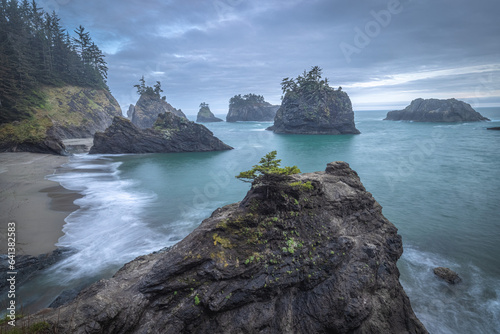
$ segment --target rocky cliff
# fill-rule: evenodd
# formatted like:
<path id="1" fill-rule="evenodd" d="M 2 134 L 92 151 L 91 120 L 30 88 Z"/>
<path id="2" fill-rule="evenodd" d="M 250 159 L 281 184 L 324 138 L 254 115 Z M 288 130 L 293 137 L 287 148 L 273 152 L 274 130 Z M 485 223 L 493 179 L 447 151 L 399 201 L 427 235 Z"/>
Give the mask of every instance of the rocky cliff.
<path id="1" fill-rule="evenodd" d="M 222 122 L 223 120 L 219 118 L 215 117 L 215 116 L 211 111 L 208 105 L 209 104 L 203 104 L 203 102 L 201 106 L 200 104 L 200 109 L 197 115 L 197 119 L 196 122 Z"/>
<path id="2" fill-rule="evenodd" d="M 226 150 L 233 148 L 225 144 L 213 135 L 213 133 L 204 126 L 190 121 L 184 118 L 177 116 L 169 112 L 162 114 L 158 115 L 157 119 L 152 128 L 142 129 L 136 126 L 129 120 L 122 117 L 115 117 L 111 126 L 104 132 L 96 133 L 94 137 L 94 144 L 90 151 L 90 154 L 154 153 L 195 152 Z"/>
<path id="3" fill-rule="evenodd" d="M 145 93 L 141 95 L 135 106 L 128 107 L 131 112 L 131 118 L 132 123 L 142 129 L 149 128 L 153 126 L 157 119 L 159 114 L 162 114 L 166 112 L 170 112 L 180 117 L 186 118 L 185 114 L 179 109 L 174 108 L 170 104 L 159 97 L 158 95 Z"/>
<path id="4" fill-rule="evenodd" d="M 248 121 L 272 121 L 274 118 L 279 106 L 272 105 L 264 100 L 263 96 L 252 94 L 248 94 L 241 97 L 241 95 L 237 95 L 230 99 L 229 110 L 226 119 L 227 122 Z"/>
<path id="5" fill-rule="evenodd" d="M 354 114 L 349 96 L 344 92 L 340 90 L 336 90 L 327 86 L 320 88 L 311 90 L 303 89 L 286 93 L 274 120 L 274 125 L 267 129 L 279 133 L 312 134 L 359 134 L 360 132 L 356 129 L 354 121 Z"/>
<path id="6" fill-rule="evenodd" d="M 60 140 L 66 139 L 92 137 L 96 131 L 103 131 L 111 124 L 113 117 L 121 115 L 121 110 L 119 105 L 112 95 L 106 90 L 99 90 L 74 86 L 65 86 L 63 87 L 44 87 L 40 93 L 43 98 L 43 104 L 33 108 L 30 118 L 21 121 L 4 124 L 0 127 L 0 151 L 22 151 L 42 153 L 64 154 L 64 146 Z"/>
<path id="7" fill-rule="evenodd" d="M 490 120 L 477 112 L 468 104 L 462 101 L 457 100 L 453 98 L 445 100 L 433 99 L 423 99 L 419 98 L 412 101 L 411 104 L 402 110 L 397 110 L 388 112 L 385 120 L 428 122 L 467 122 L 488 121 Z"/>
<path id="8" fill-rule="evenodd" d="M 329 163 L 325 172 L 288 176 L 269 176 L 254 183 L 243 201 L 218 209 L 188 236 L 170 249 L 140 257 L 127 264 L 110 279 L 100 281 L 80 293 L 76 300 L 55 310 L 48 309 L 42 314 L 30 318 L 31 324 L 43 319 L 55 332 L 68 333 L 375 333 L 428 333 L 413 312 L 408 298 L 399 282 L 399 273 L 396 263 L 403 251 L 401 238 L 396 229 L 382 214 L 381 207 L 363 186 L 355 172 L 344 162 Z"/>

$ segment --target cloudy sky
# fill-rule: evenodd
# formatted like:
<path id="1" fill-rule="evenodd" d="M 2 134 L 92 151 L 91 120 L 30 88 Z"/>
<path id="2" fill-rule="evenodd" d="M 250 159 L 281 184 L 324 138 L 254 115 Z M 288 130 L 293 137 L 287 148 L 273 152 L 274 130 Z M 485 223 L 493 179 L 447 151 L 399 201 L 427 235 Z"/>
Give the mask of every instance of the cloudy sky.
<path id="1" fill-rule="evenodd" d="M 257 0 L 39 0 L 38 4 L 47 11 L 56 11 L 65 27 L 72 30 L 81 24 L 91 33 L 91 37 L 107 55 L 109 87 L 125 112 L 129 104 L 135 104 L 138 96 L 133 86 L 143 74 L 149 86 L 160 80 L 168 102 L 188 114 L 197 114 L 199 103 L 207 102 L 215 114 L 227 114 L 228 99 L 236 94 L 254 93 L 262 95 L 272 104 L 280 104 L 280 82 L 285 77 L 295 77 L 315 65 L 320 66 L 333 87 L 341 86 L 349 94 L 355 110 L 390 109 L 407 106 L 413 98 L 458 98 L 470 103 L 475 107 L 500 105 L 500 1 L 491 0 Z"/>

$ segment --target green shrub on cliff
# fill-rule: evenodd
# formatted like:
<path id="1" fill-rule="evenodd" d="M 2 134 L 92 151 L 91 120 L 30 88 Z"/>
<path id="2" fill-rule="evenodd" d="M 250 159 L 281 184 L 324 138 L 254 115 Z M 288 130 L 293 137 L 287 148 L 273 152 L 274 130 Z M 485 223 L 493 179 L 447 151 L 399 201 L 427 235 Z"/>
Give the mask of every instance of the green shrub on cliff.
<path id="1" fill-rule="evenodd" d="M 328 84 L 328 79 L 326 78 L 322 81 L 322 69 L 318 66 L 313 66 L 309 72 L 304 71 L 304 73 L 296 78 L 284 78 L 281 83 L 282 91 L 284 95 L 291 94 L 304 94 L 319 93 L 325 90 L 333 90 Z"/>
<path id="2" fill-rule="evenodd" d="M 235 177 L 245 182 L 252 182 L 257 179 L 261 177 L 265 177 L 271 175 L 288 175 L 297 174 L 301 172 L 297 166 L 286 166 L 283 168 L 280 167 L 281 159 L 276 159 L 277 151 L 273 151 L 266 154 L 260 161 L 260 165 L 254 165 L 253 168 L 247 171 L 241 172 Z"/>

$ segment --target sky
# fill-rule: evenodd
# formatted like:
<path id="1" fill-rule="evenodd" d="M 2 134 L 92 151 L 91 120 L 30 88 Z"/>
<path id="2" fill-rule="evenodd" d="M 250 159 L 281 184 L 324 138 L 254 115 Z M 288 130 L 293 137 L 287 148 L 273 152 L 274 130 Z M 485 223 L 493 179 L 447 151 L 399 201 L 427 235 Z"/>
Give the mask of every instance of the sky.
<path id="1" fill-rule="evenodd" d="M 235 95 L 252 93 L 261 95 L 272 104 L 281 104 L 281 80 L 286 77 L 296 77 L 313 66 L 320 66 L 332 87 L 341 86 L 351 99 L 354 110 L 401 109 L 417 98 L 456 98 L 469 103 L 474 107 L 500 106 L 500 1 L 491 0 L 256 0 L 38 0 L 39 6 L 50 12 L 55 11 L 61 19 L 62 25 L 71 31 L 82 24 L 105 54 L 108 65 L 108 86 L 126 114 L 129 104 L 135 104 L 138 98 L 135 86 L 143 75 L 150 86 L 160 81 L 168 102 L 189 115 L 197 114 L 200 102 L 207 102 L 214 114 L 227 114 L 229 98 Z"/>

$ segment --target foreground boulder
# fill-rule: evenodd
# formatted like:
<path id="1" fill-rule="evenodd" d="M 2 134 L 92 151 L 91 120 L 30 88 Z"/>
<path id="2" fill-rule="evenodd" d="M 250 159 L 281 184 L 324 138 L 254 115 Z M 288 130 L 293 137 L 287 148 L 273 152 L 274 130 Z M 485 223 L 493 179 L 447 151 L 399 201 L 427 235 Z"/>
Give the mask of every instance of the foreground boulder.
<path id="1" fill-rule="evenodd" d="M 424 122 L 467 122 L 488 121 L 490 120 L 477 112 L 467 103 L 454 99 L 454 98 L 445 100 L 433 99 L 426 99 L 426 100 L 419 98 L 420 99 L 413 100 L 409 106 L 402 110 L 397 110 L 388 112 L 386 118 L 383 120 L 407 121 Z"/>
<path id="2" fill-rule="evenodd" d="M 274 125 L 268 128 L 276 133 L 305 134 L 359 134 L 360 132 L 356 129 L 354 121 L 354 114 L 349 96 L 340 88 L 336 90 L 330 87 L 327 79 L 321 80 L 321 69 L 317 66 L 312 68 L 310 72 L 304 74 L 296 79 L 283 79 L 282 86 L 284 95 L 281 106 L 278 110 L 274 120 Z"/>
<path id="3" fill-rule="evenodd" d="M 131 121 L 122 117 L 115 117 L 112 124 L 105 132 L 97 133 L 94 137 L 94 144 L 89 153 L 94 154 L 150 153 L 194 152 L 228 150 L 232 148 L 221 141 L 209 130 L 204 126 L 175 115 L 167 111 L 166 113 L 160 114 L 153 128 L 141 129 L 133 124 Z"/>
<path id="4" fill-rule="evenodd" d="M 139 257 L 127 264 L 110 279 L 100 281 L 81 292 L 74 302 L 31 318 L 32 323 L 44 319 L 55 332 L 72 333 L 428 333 L 413 312 L 408 298 L 399 282 L 399 273 L 396 263 L 403 251 L 401 238 L 396 229 L 382 214 L 381 207 L 363 186 L 357 174 L 344 161 L 327 164 L 326 171 L 292 176 L 271 175 L 255 182 L 243 201 L 218 209 L 187 237 L 168 250 Z"/>
<path id="5" fill-rule="evenodd" d="M 250 93 L 242 97 L 240 94 L 230 98 L 229 109 L 226 119 L 227 122 L 250 121 L 273 121 L 279 106 L 273 105 L 265 101 L 263 96 Z"/>
<path id="6" fill-rule="evenodd" d="M 206 123 L 211 122 L 223 122 L 223 120 L 219 118 L 215 117 L 215 116 L 211 111 L 208 104 L 204 103 L 202 103 L 201 102 L 199 111 L 197 115 L 197 119 L 196 122 Z"/>
<path id="7" fill-rule="evenodd" d="M 144 129 L 152 127 L 158 118 L 158 115 L 168 112 L 172 113 L 180 117 L 187 119 L 184 113 L 179 109 L 173 107 L 158 95 L 154 94 L 144 93 L 140 97 L 135 106 L 129 106 L 128 114 L 133 124 L 142 129 Z"/>

